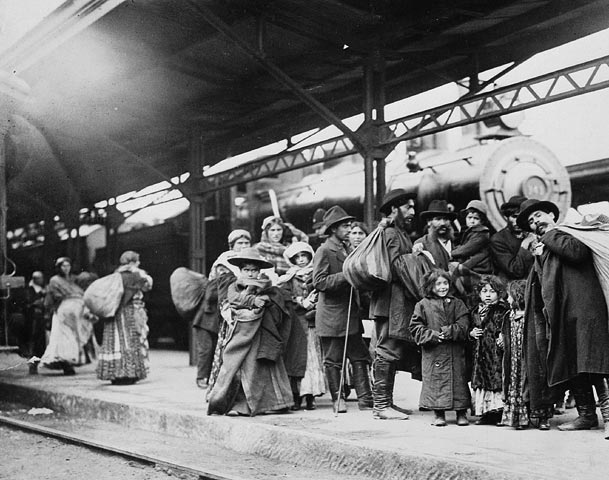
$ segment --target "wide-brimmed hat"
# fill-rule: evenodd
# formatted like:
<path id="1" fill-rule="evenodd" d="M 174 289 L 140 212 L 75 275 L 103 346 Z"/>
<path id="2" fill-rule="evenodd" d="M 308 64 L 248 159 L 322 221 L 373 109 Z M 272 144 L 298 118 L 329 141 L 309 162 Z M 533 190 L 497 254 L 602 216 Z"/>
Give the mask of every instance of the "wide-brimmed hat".
<path id="1" fill-rule="evenodd" d="M 523 202 L 527 201 L 527 197 L 518 195 L 516 195 L 511 197 L 508 201 L 504 203 L 500 206 L 500 210 L 503 212 L 506 210 L 519 210 Z"/>
<path id="2" fill-rule="evenodd" d="M 229 263 L 236 266 L 240 268 L 247 263 L 251 263 L 256 265 L 260 267 L 260 269 L 272 268 L 274 265 L 262 257 L 256 248 L 252 247 L 241 250 L 239 253 L 232 257 L 227 259 Z"/>
<path id="3" fill-rule="evenodd" d="M 485 204 L 480 200 L 471 200 L 463 210 L 461 210 L 461 214 L 466 217 L 468 210 L 474 210 L 484 215 L 485 216 L 487 216 L 487 208 Z"/>
<path id="4" fill-rule="evenodd" d="M 435 216 L 444 216 L 452 220 L 456 219 L 456 214 L 452 211 L 449 210 L 447 200 L 432 200 L 429 205 L 428 210 L 424 211 L 420 213 L 420 217 L 421 221 L 425 223 L 431 218 Z"/>
<path id="5" fill-rule="evenodd" d="M 323 225 L 321 233 L 325 233 L 332 226 L 336 224 L 341 222 L 355 219 L 355 217 L 348 215 L 342 207 L 335 205 L 326 211 L 323 217 Z"/>
<path id="6" fill-rule="evenodd" d="M 398 207 L 406 203 L 410 199 L 416 195 L 407 193 L 403 188 L 399 188 L 391 190 L 384 195 L 379 211 L 387 216 L 391 211 L 391 207 L 394 206 Z"/>
<path id="7" fill-rule="evenodd" d="M 540 210 L 546 212 L 550 212 L 554 214 L 557 221 L 559 217 L 559 209 L 557 205 L 552 202 L 535 199 L 528 199 L 521 204 L 521 205 L 516 222 L 523 231 L 530 231 L 528 219 L 531 213 Z"/>

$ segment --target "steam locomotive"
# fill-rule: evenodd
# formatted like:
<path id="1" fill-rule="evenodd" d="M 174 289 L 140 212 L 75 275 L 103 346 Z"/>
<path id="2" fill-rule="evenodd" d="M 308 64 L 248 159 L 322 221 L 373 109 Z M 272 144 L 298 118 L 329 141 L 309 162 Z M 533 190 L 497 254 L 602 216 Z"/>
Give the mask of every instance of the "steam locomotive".
<path id="1" fill-rule="evenodd" d="M 506 225 L 498 207 L 515 194 L 554 201 L 564 215 L 569 206 L 609 199 L 609 159 L 565 167 L 549 149 L 532 138 L 517 135 L 512 136 L 482 138 L 478 143 L 451 153 L 436 149 L 424 149 L 415 156 L 400 151 L 388 160 L 386 170 L 387 189 L 402 188 L 415 196 L 418 211 L 424 210 L 433 198 L 448 200 L 458 212 L 472 199 L 480 198 L 487 204 L 489 220 L 496 230 Z M 352 156 L 280 175 L 226 190 L 210 199 L 211 204 L 207 211 L 216 214 L 206 222 L 208 267 L 226 247 L 225 239 L 232 228 L 245 228 L 252 232 L 254 241 L 258 240 L 263 217 L 273 213 L 271 200 L 275 195 L 281 216 L 305 232 L 311 232 L 313 212 L 317 209 L 339 204 L 358 219 L 363 217 L 363 162 L 360 156 Z M 187 213 L 159 225 L 118 235 L 118 250 L 133 249 L 140 252 L 144 266 L 155 279 L 155 287 L 147 302 L 150 320 L 150 342 L 152 347 L 188 348 L 188 326 L 178 315 L 171 302 L 168 279 L 175 267 L 188 265 L 188 228 Z M 21 266 L 20 275 L 27 275 L 39 263 L 42 247 L 12 252 L 12 259 Z M 100 274 L 108 273 L 93 265 L 89 265 Z M 105 258 L 105 252 L 97 250 L 97 257 Z"/>

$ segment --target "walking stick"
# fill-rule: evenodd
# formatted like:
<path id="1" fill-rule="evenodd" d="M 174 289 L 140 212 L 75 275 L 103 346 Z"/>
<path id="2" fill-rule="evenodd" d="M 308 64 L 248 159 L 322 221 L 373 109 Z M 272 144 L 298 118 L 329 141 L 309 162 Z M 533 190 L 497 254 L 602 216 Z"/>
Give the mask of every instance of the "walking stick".
<path id="1" fill-rule="evenodd" d="M 340 373 L 340 378 L 338 396 L 334 412 L 335 417 L 337 417 L 341 398 L 344 386 L 344 375 L 346 363 L 347 348 L 349 332 L 350 318 L 351 311 L 352 305 L 352 301 L 354 288 L 351 285 L 349 300 L 348 313 L 346 325 L 345 339 L 343 353 L 341 368 Z"/>

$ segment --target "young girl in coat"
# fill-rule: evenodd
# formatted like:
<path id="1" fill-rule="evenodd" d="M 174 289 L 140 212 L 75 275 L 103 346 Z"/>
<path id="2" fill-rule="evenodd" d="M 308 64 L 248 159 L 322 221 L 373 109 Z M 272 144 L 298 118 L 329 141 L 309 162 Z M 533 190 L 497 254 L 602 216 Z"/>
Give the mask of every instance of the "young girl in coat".
<path id="1" fill-rule="evenodd" d="M 509 322 L 509 307 L 505 299 L 505 285 L 498 276 L 487 275 L 482 277 L 478 287 L 479 303 L 472 313 L 472 329 L 470 333 L 471 340 L 474 344 L 473 348 L 474 354 L 471 386 L 474 392 L 475 414 L 481 417 L 476 421 L 476 425 L 491 424 L 496 424 L 500 422 L 503 408 L 502 391 L 502 350 L 498 347 L 498 341 L 504 322 Z"/>
<path id="2" fill-rule="evenodd" d="M 529 424 L 529 418 L 526 404 L 523 394 L 523 382 L 524 378 L 523 353 L 524 323 L 525 293 L 526 280 L 516 280 L 508 284 L 508 301 L 511 307 L 509 318 L 504 323 L 498 342 L 499 346 L 503 348 L 503 415 L 499 426 L 509 426 L 519 429 L 527 428 Z"/>
<path id="3" fill-rule="evenodd" d="M 416 343 L 422 347 L 422 370 L 423 382 L 420 399 L 420 408 L 435 411 L 434 426 L 446 426 L 445 410 L 456 410 L 457 425 L 464 426 L 469 424 L 465 411 L 471 406 L 471 396 L 467 381 L 465 348 L 469 327 L 469 312 L 463 302 L 449 294 L 451 283 L 450 275 L 443 270 L 435 269 L 425 274 L 422 287 L 423 299 L 416 304 L 410 325 L 410 330 Z"/>
<path id="4" fill-rule="evenodd" d="M 284 258 L 290 267 L 287 273 L 279 278 L 279 283 L 287 292 L 287 298 L 291 298 L 293 310 L 293 324 L 292 331 L 296 328 L 306 332 L 304 341 L 296 335 L 291 335 L 288 344 L 288 348 L 298 348 L 306 346 L 306 363 L 304 377 L 294 380 L 294 376 L 290 378 L 295 402 L 295 409 L 299 409 L 303 398 L 305 402 L 305 409 L 312 410 L 316 408 L 315 397 L 325 394 L 325 376 L 322 366 L 321 345 L 315 331 L 315 308 L 317 301 L 317 293 L 312 286 L 312 262 L 314 253 L 312 247 L 306 242 L 296 242 L 287 247 L 284 253 Z M 304 343 L 302 345 L 294 345 L 295 341 Z"/>

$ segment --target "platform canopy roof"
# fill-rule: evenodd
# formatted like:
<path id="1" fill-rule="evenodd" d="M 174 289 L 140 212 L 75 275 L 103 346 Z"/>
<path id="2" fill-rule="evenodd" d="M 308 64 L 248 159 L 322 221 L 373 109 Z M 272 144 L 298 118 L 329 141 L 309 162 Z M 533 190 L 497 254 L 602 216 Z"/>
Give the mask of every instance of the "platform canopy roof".
<path id="1" fill-rule="evenodd" d="M 257 62 L 209 23 L 209 10 L 246 42 L 342 119 L 361 112 L 363 94 L 362 65 L 377 46 L 386 62 L 386 101 L 391 102 L 494 67 L 526 59 L 536 53 L 609 27 L 608 1 L 558 0 L 216 0 L 118 0 L 108 13 L 74 34 L 65 35 L 67 21 L 56 20 L 80 2 L 81 13 L 71 15 L 74 24 L 105 1 L 69 0 L 10 49 L 0 54 L 0 70 L 14 73 L 30 87 L 29 95 L 13 116 L 7 138 L 9 229 L 42 218 L 44 212 L 60 212 L 77 203 L 88 205 L 181 174 L 189 169 L 189 151 L 193 137 L 204 138 L 215 161 L 327 124 Z"/>

